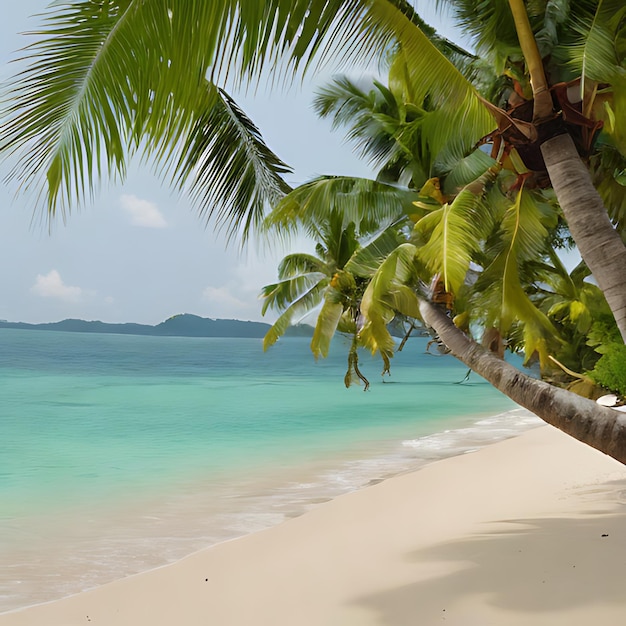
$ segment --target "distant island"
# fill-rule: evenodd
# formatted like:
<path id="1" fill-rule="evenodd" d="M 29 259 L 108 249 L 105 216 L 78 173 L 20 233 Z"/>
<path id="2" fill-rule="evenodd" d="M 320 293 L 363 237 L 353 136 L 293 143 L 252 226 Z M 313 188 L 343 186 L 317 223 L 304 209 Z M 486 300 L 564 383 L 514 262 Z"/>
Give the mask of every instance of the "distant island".
<path id="1" fill-rule="evenodd" d="M 106 323 L 99 321 L 88 321 L 77 319 L 68 319 L 58 322 L 35 324 L 16 322 L 0 321 L 0 329 L 4 328 L 26 330 L 55 331 L 92 333 L 187 337 L 263 338 L 270 328 L 269 324 L 258 322 L 224 319 L 205 318 L 190 314 L 175 315 L 156 325 L 148 325 L 133 323 Z M 313 333 L 313 328 L 305 324 L 299 324 L 288 329 L 286 336 L 294 336 L 311 337 Z"/>

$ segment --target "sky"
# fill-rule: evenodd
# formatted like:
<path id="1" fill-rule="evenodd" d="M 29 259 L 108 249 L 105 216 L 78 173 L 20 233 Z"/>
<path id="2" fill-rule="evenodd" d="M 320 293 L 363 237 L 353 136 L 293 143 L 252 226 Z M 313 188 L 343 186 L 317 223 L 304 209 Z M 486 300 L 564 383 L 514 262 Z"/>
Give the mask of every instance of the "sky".
<path id="1" fill-rule="evenodd" d="M 177 313 L 191 313 L 205 317 L 273 322 L 276 316 L 261 317 L 260 289 L 275 280 L 278 261 L 291 250 L 308 250 L 311 243 L 298 239 L 289 248 L 276 242 L 262 249 L 252 244 L 242 252 L 236 243 L 229 245 L 197 216 L 188 199 L 167 187 L 152 172 L 148 164 L 132 163 L 126 180 L 118 185 L 105 180 L 93 201 L 73 212 L 64 223 L 60 218 L 50 228 L 42 218 L 44 209 L 34 204 L 33 197 L 15 195 L 15 186 L 3 182 L 9 168 L 0 166 L 0 319 L 36 323 L 56 321 L 66 318 L 156 324 Z M 255 95 L 237 96 L 237 101 L 259 127 L 268 146 L 295 170 L 288 180 L 293 186 L 321 174 L 372 176 L 369 165 L 358 160 L 340 133 L 331 131 L 329 123 L 317 119 L 310 106 L 316 86 L 321 86 L 328 77 L 312 77 L 302 88 L 270 93 L 260 89 Z M 13 73 L 15 52 L 28 41 L 20 33 L 36 27 L 40 20 L 30 17 L 46 9 L 49 0 L 24 0 L 3 4 L 3 18 L 0 22 L 0 80 L 4 81 Z M 430 1 L 413 2 L 423 17 L 434 25 L 438 23 L 428 7 Z"/>

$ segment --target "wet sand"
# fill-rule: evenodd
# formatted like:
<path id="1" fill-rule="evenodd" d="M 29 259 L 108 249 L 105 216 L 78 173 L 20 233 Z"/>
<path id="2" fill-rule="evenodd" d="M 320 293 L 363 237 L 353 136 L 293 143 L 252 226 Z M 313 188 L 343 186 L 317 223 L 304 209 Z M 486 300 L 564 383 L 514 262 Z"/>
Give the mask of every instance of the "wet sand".
<path id="1" fill-rule="evenodd" d="M 58 601 L 0 615 L 0 626 L 72 626 L 80 624 L 170 626 L 174 624 L 236 626 L 260 625 L 285 626 L 420 626 L 443 623 L 471 626 L 619 624 L 626 614 L 626 467 L 549 427 L 541 427 L 472 453 L 449 458 L 321 504 L 305 514 L 268 529 L 213 546 L 173 564 L 124 579 Z"/>

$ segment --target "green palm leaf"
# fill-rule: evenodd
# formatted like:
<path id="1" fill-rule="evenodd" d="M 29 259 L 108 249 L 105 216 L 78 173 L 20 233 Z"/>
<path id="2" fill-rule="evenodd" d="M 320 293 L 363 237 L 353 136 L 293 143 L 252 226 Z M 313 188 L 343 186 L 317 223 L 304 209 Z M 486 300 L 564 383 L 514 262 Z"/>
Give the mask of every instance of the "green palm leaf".
<path id="1" fill-rule="evenodd" d="M 213 92 L 212 105 L 199 115 L 188 132 L 180 150 L 180 156 L 173 172 L 180 187 L 189 186 L 192 198 L 200 208 L 200 214 L 213 219 L 231 235 L 243 235 L 243 242 L 252 230 L 257 230 L 260 225 L 266 206 L 275 204 L 291 189 L 282 176 L 290 170 L 265 144 L 258 129 L 226 92 L 209 85 L 209 91 Z"/>
<path id="2" fill-rule="evenodd" d="M 264 228 L 281 236 L 290 233 L 301 231 L 315 238 L 322 236 L 330 215 L 335 215 L 339 221 L 335 227 L 343 230 L 351 223 L 355 225 L 358 232 L 362 234 L 378 230 L 380 223 L 393 221 L 409 211 L 416 196 L 414 192 L 383 183 L 361 178 L 330 176 L 323 176 L 296 188 L 283 198 L 265 219 Z"/>
<path id="3" fill-rule="evenodd" d="M 626 226 L 626 157 L 615 146 L 602 142 L 599 146 L 598 153 L 590 159 L 590 170 L 594 184 L 603 200 L 611 218 L 619 232 L 624 233 Z"/>
<path id="4" fill-rule="evenodd" d="M 406 241 L 406 237 L 400 232 L 398 224 L 394 223 L 370 241 L 357 250 L 346 264 L 345 269 L 356 276 L 365 277 L 370 277 L 374 275 L 386 257 L 390 254 L 400 245 Z"/>
<path id="5" fill-rule="evenodd" d="M 9 174 L 24 188 L 31 188 L 45 195 L 50 216 L 90 196 L 101 175 L 124 177 L 129 156 L 141 149 L 174 178 L 179 185 L 190 184 L 193 197 L 200 202 L 200 212 L 214 217 L 232 231 L 249 228 L 257 221 L 264 202 L 273 202 L 288 189 L 281 177 L 288 169 L 263 143 L 258 130 L 225 93 L 212 85 L 205 77 L 216 53 L 199 24 L 212 25 L 223 35 L 224 5 L 213 3 L 186 2 L 185 10 L 171 11 L 169 2 L 158 0 L 149 3 L 118 0 L 110 3 L 74 2 L 47 15 L 45 28 L 35 34 L 42 39 L 25 50 L 24 59 L 29 65 L 12 83 L 2 146 L 4 154 L 15 154 L 19 161 Z"/>
<path id="6" fill-rule="evenodd" d="M 262 348 L 266 350 L 275 343 L 286 331 L 294 319 L 299 319 L 317 306 L 322 302 L 329 280 L 323 277 L 317 281 L 312 277 L 300 277 L 289 281 L 269 286 L 264 289 L 264 294 L 268 299 L 264 305 L 263 312 L 267 310 L 268 302 L 274 304 L 273 308 L 284 311 L 265 335 Z M 277 293 L 283 288 L 287 293 Z M 265 290 L 269 290 L 266 296 Z M 294 298 L 292 294 L 297 294 Z"/>
<path id="7" fill-rule="evenodd" d="M 347 62 L 358 57 L 386 54 L 392 44 L 401 47 L 404 66 L 422 91 L 420 101 L 428 97 L 464 117 L 479 137 L 488 123 L 470 84 L 418 27 L 407 2 L 383 0 L 306 0 L 254 2 L 246 0 L 183 1 L 173 4 L 168 0 L 115 0 L 105 3 L 77 0 L 46 13 L 44 27 L 34 34 L 39 40 L 25 51 L 23 60 L 29 65 L 13 82 L 1 150 L 16 154 L 19 162 L 11 172 L 22 188 L 31 188 L 46 197 L 48 213 L 63 212 L 92 193 L 101 176 L 124 177 L 129 156 L 141 149 L 161 167 L 177 156 L 171 175 L 179 185 L 189 183 L 193 197 L 202 204 L 199 210 L 233 231 L 254 227 L 263 201 L 272 201 L 285 189 L 281 177 L 286 168 L 262 143 L 257 130 L 217 85 L 227 80 L 243 81 L 269 70 L 287 77 L 306 70 L 312 61 L 344 57 Z M 219 202 L 216 209 L 206 203 Z"/>
<path id="8" fill-rule="evenodd" d="M 399 56 L 391 69 L 390 79 L 395 85 L 396 97 L 402 97 L 408 101 L 420 106 L 426 99 L 433 108 L 418 121 L 424 144 L 432 155 L 441 155 L 441 160 L 448 163 L 462 158 L 470 152 L 480 139 L 494 130 L 495 121 L 479 99 L 476 91 L 468 81 L 464 90 L 461 83 L 452 79 L 455 69 L 451 66 L 429 68 L 425 65 L 417 65 L 416 59 L 409 59 L 407 54 Z M 458 92 L 451 93 L 446 90 L 440 94 L 433 83 L 438 70 L 450 78 L 442 78 L 439 88 L 449 85 L 458 85 Z M 421 85 L 418 91 L 403 93 L 408 83 Z M 432 85 L 432 91 L 423 90 L 425 84 Z M 409 52 L 419 58 L 418 49 Z M 411 68 L 411 63 L 415 63 L 415 67 Z M 435 173 L 432 169 L 429 175 Z M 405 143 L 411 140 L 406 138 Z"/>
<path id="9" fill-rule="evenodd" d="M 34 186 L 42 177 L 48 186 L 48 211 L 55 214 L 57 194 L 62 193 L 66 202 L 73 193 L 80 196 L 93 191 L 92 172 L 104 166 L 120 172 L 125 171 L 128 134 L 132 123 L 131 94 L 124 88 L 127 81 L 107 95 L 105 86 L 110 71 L 124 65 L 123 54 L 112 35 L 117 27 L 123 31 L 128 21 L 129 8 L 119 14 L 109 13 L 97 4 L 66 7 L 47 19 L 48 29 L 34 34 L 46 37 L 43 41 L 26 49 L 24 58 L 31 61 L 30 67 L 17 76 L 8 95 L 11 100 L 5 112 L 7 116 L 1 146 L 4 153 L 18 151 L 21 162 L 11 173 L 24 187 Z"/>
<path id="10" fill-rule="evenodd" d="M 439 274 L 443 280 L 446 291 L 457 293 L 464 282 L 472 257 L 479 249 L 485 233 L 485 212 L 479 210 L 486 188 L 495 178 L 495 173 L 490 170 L 472 183 L 468 185 L 459 193 L 451 204 L 445 204 L 438 209 L 432 211 L 417 222 L 415 226 L 415 233 L 418 239 L 425 242 L 418 250 L 418 255 L 433 275 Z"/>
<path id="11" fill-rule="evenodd" d="M 321 118 L 332 117 L 332 128 L 347 127 L 347 138 L 357 149 L 360 154 L 376 167 L 382 168 L 390 161 L 394 161 L 405 152 L 394 139 L 398 128 L 405 120 L 401 105 L 389 89 L 377 81 L 373 81 L 368 91 L 345 76 L 337 76 L 318 92 L 313 103 L 314 109 Z"/>
<path id="12" fill-rule="evenodd" d="M 471 37 L 475 49 L 480 57 L 487 58 L 495 67 L 495 71 L 499 74 L 503 73 L 508 57 L 520 59 L 521 55 L 519 44 L 511 12 L 507 2 L 478 2 L 474 0 L 440 0 L 442 4 L 449 5 L 459 27 Z"/>
<path id="13" fill-rule="evenodd" d="M 327 356 L 331 339 L 340 324 L 342 332 L 348 329 L 355 333 L 354 313 L 358 308 L 359 291 L 353 274 L 343 268 L 360 245 L 352 222 L 344 227 L 342 216 L 334 210 L 319 226 L 323 241 L 317 245 L 319 258 L 309 254 L 292 254 L 285 257 L 279 265 L 279 282 L 265 287 L 262 293 L 264 299 L 263 314 L 269 307 L 283 312 L 266 336 L 264 343 L 265 349 L 273 344 L 285 331 L 296 314 L 303 315 L 309 312 L 320 303 L 324 302 L 318 318 L 311 346 L 315 356 Z"/>
<path id="14" fill-rule="evenodd" d="M 411 244 L 406 243 L 397 247 L 383 262 L 371 280 L 364 293 L 361 304 L 361 312 L 364 319 L 364 323 L 359 333 L 359 337 L 363 345 L 369 348 L 373 353 L 380 352 L 383 358 L 392 358 L 394 351 L 395 343 L 387 328 L 397 312 L 414 318 L 419 317 L 419 308 L 416 294 L 407 286 L 415 277 L 415 259 L 417 248 Z"/>
<path id="15" fill-rule="evenodd" d="M 444 195 L 455 195 L 465 186 L 480 178 L 488 169 L 496 166 L 496 161 L 483 150 L 478 149 L 473 151 L 462 159 L 455 160 L 452 162 L 442 162 L 441 155 L 437 158 L 436 169 L 447 172 L 444 180 L 443 189 Z"/>
<path id="16" fill-rule="evenodd" d="M 325 279 L 325 275 L 321 273 L 309 273 L 296 276 L 268 285 L 264 286 L 261 292 L 261 296 L 264 300 L 262 310 L 263 316 L 270 309 L 279 311 L 288 307 L 295 301 L 299 299 L 303 294 L 308 292 L 311 288 L 319 284 Z"/>
<path id="17" fill-rule="evenodd" d="M 278 269 L 278 275 L 280 279 L 290 278 L 300 274 L 317 272 L 326 275 L 331 274 L 331 268 L 321 259 L 311 254 L 301 253 L 293 253 L 284 257 L 279 264 Z"/>
<path id="18" fill-rule="evenodd" d="M 569 274 L 555 251 L 550 251 L 550 265 L 546 265 L 541 287 L 532 299 L 554 322 L 565 342 L 554 356 L 568 367 L 578 371 L 584 371 L 593 368 L 602 349 L 598 344 L 605 344 L 612 331 L 617 333 L 608 304 L 601 290 L 595 285 L 584 281 L 591 274 L 583 261 Z"/>
<path id="19" fill-rule="evenodd" d="M 579 23 L 577 27 L 583 43 L 573 46 L 570 51 L 572 67 L 578 71 L 582 77 L 581 86 L 585 112 L 589 113 L 591 109 L 591 102 L 597 98 L 599 102 L 594 108 L 595 115 L 605 123 L 603 131 L 610 136 L 622 155 L 626 156 L 626 32 L 622 24 L 626 15 L 626 5 L 620 0 L 599 0 L 596 13 L 591 23 Z M 598 84 L 610 85 L 600 96 L 596 96 L 596 88 Z"/>
<path id="20" fill-rule="evenodd" d="M 428 177 L 443 175 L 454 169 L 459 161 L 473 149 L 479 135 L 473 131 L 463 138 L 458 129 L 450 136 L 450 111 L 443 107 L 433 109 L 429 98 L 424 102 L 407 100 L 416 96 L 410 86 L 401 86 L 396 78 L 395 92 L 375 81 L 368 92 L 345 77 L 338 77 L 318 94 L 315 104 L 321 117 L 332 116 L 334 126 L 347 126 L 347 139 L 355 144 L 359 152 L 377 167 L 382 168 L 379 179 L 394 180 L 416 188 L 421 187 Z M 411 77 L 405 72 L 406 81 Z"/>
<path id="21" fill-rule="evenodd" d="M 559 41 L 559 31 L 568 20 L 570 16 L 571 6 L 571 0 L 547 0 L 545 3 L 545 8 L 543 12 L 543 26 L 535 33 L 535 37 L 542 59 L 550 56 L 558 45 Z"/>
<path id="22" fill-rule="evenodd" d="M 521 189 L 503 217 L 496 251 L 496 257 L 480 278 L 477 288 L 482 290 L 486 284 L 487 298 L 497 299 L 497 307 L 491 309 L 491 319 L 487 318 L 487 326 L 498 325 L 503 337 L 517 319 L 523 324 L 524 348 L 527 362 L 536 352 L 539 356 L 542 367 L 548 364 L 548 344 L 558 341 L 555 329 L 548 317 L 535 306 L 524 290 L 521 279 L 523 264 L 541 258 L 545 252 L 545 245 L 548 235 L 547 226 L 554 227 L 556 216 L 549 211 L 548 207 L 537 202 L 531 193 Z"/>
<path id="23" fill-rule="evenodd" d="M 329 297 L 327 292 L 325 300 L 317 320 L 311 344 L 311 349 L 315 358 L 328 356 L 331 341 L 336 331 L 344 310 L 343 305 Z"/>

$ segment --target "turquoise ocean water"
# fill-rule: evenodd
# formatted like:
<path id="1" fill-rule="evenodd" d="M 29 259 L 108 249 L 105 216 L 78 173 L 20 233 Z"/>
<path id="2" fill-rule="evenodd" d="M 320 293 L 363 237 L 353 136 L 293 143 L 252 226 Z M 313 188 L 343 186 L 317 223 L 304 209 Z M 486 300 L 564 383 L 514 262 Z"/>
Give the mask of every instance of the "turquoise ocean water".
<path id="1" fill-rule="evenodd" d="M 174 560 L 206 546 L 272 525 L 302 513 L 317 503 L 436 459 L 467 452 L 535 425 L 538 421 L 475 376 L 459 385 L 467 369 L 452 358 L 425 354 L 426 338 L 412 339 L 393 361 L 391 378 L 380 379 L 381 362 L 363 354 L 362 367 L 372 384 L 369 392 L 343 386 L 347 346 L 338 338 L 328 359 L 314 362 L 305 339 L 285 339 L 263 354 L 260 339 L 171 338 L 8 330 L 0 329 L 0 612 L 64 596 Z"/>

